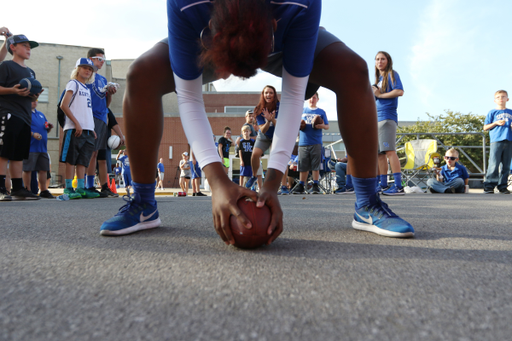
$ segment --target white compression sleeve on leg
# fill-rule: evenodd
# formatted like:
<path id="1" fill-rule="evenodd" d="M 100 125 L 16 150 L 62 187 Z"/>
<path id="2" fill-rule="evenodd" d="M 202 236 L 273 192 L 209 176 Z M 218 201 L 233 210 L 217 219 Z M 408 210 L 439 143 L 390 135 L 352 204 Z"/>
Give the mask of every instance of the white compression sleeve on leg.
<path id="1" fill-rule="evenodd" d="M 206 115 L 202 92 L 202 75 L 194 80 L 184 80 L 174 74 L 178 104 L 182 125 L 192 150 L 193 150 L 197 161 L 202 168 L 211 163 L 221 161 L 214 143 L 212 130 Z"/>
<path id="2" fill-rule="evenodd" d="M 276 126 L 272 143 L 272 148 L 268 165 L 268 168 L 272 168 L 284 172 L 288 164 L 299 130 L 304 104 L 304 97 L 309 76 L 303 77 L 295 77 L 289 74 L 283 67 L 282 86 L 282 90 L 280 106 Z"/>

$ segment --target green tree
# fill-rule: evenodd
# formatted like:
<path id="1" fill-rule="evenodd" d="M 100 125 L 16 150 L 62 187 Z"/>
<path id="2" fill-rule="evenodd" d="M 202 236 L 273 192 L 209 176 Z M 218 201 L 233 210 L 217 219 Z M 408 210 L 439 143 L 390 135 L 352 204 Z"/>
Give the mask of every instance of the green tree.
<path id="1" fill-rule="evenodd" d="M 475 132 L 482 133 L 485 119 L 484 115 L 464 114 L 447 110 L 444 112 L 446 113 L 435 116 L 428 113 L 429 121 L 417 121 L 414 125 L 403 127 L 398 127 L 397 134 L 402 133 L 458 133 Z M 442 135 L 434 136 L 448 148 L 455 147 L 459 152 L 460 162 L 467 167 L 470 172 L 479 173 L 478 169 L 470 162 L 457 146 L 482 146 L 482 135 L 467 135 Z M 483 159 L 482 148 L 462 148 L 480 168 L 483 168 Z M 412 135 L 403 137 L 399 144 L 402 145 L 409 141 L 416 139 L 417 135 Z M 435 138 L 431 135 L 424 135 L 420 134 L 419 139 L 430 139 Z M 441 155 L 444 155 L 445 150 L 439 144 L 438 151 Z M 485 132 L 486 138 L 486 144 L 489 145 L 489 139 L 488 132 Z M 400 158 L 405 157 L 403 150 L 399 154 Z"/>

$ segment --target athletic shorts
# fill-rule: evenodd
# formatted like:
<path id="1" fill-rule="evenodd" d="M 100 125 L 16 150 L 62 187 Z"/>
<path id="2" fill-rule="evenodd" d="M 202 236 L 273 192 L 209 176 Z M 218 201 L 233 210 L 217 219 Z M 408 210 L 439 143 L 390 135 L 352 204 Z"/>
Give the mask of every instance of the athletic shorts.
<path id="1" fill-rule="evenodd" d="M 13 161 L 21 161 L 29 157 L 31 137 L 31 127 L 20 118 L 11 114 L 5 114 L 0 117 L 0 157 Z"/>
<path id="2" fill-rule="evenodd" d="M 158 177 L 160 181 L 163 181 L 164 179 L 164 175 L 165 173 L 164 172 L 160 172 L 159 174 L 158 172 Z"/>
<path id="3" fill-rule="evenodd" d="M 253 150 L 254 150 L 254 148 L 258 148 L 262 150 L 264 154 L 268 149 L 269 149 L 272 143 L 272 139 L 271 139 L 260 131 L 259 131 L 255 142 Z"/>
<path id="4" fill-rule="evenodd" d="M 223 164 L 225 168 L 229 168 L 230 164 L 229 158 L 223 158 Z"/>
<path id="5" fill-rule="evenodd" d="M 198 162 L 196 162 L 196 164 L 192 167 L 191 172 L 191 178 L 193 179 L 197 178 L 201 178 L 202 176 L 201 169 Z"/>
<path id="6" fill-rule="evenodd" d="M 252 167 L 250 166 L 241 166 L 240 169 L 240 176 L 251 177 L 252 177 L 253 172 L 252 171 Z"/>
<path id="7" fill-rule="evenodd" d="M 42 153 L 38 152 L 33 152 L 29 154 L 28 159 L 23 160 L 23 172 L 42 171 L 49 171 L 50 167 L 48 153 L 46 152 Z"/>
<path id="8" fill-rule="evenodd" d="M 341 42 L 339 39 L 324 29 L 319 29 L 318 33 L 317 44 L 314 53 L 314 59 L 318 56 L 322 50 L 333 43 Z M 270 73 L 278 77 L 282 77 L 283 62 L 282 61 L 282 51 L 269 56 L 267 64 L 262 70 Z M 219 79 L 212 68 L 204 68 L 203 73 L 203 84 L 209 83 Z M 313 96 L 319 90 L 319 85 L 308 83 L 305 95 L 305 100 L 306 100 Z M 168 44 L 168 38 L 163 38 L 160 42 Z"/>
<path id="9" fill-rule="evenodd" d="M 298 161 L 298 171 L 301 172 L 316 171 L 320 170 L 321 159 L 322 151 L 322 144 L 314 144 L 316 145 L 303 146 L 299 146 Z"/>
<path id="10" fill-rule="evenodd" d="M 64 163 L 68 163 L 72 165 L 81 165 L 88 167 L 91 157 L 95 147 L 95 140 L 94 133 L 89 130 L 83 130 L 79 138 L 75 136 L 76 129 L 70 129 L 65 131 L 59 161 Z"/>
<path id="11" fill-rule="evenodd" d="M 378 133 L 379 149 L 379 153 L 382 154 L 387 151 L 392 151 L 396 150 L 396 137 L 397 123 L 393 120 L 385 120 L 378 122 Z"/>
<path id="12" fill-rule="evenodd" d="M 95 141 L 95 151 L 107 149 L 108 132 L 108 128 L 107 124 L 103 121 L 95 117 L 94 118 L 95 130 L 97 137 Z"/>
<path id="13" fill-rule="evenodd" d="M 98 149 L 97 160 L 107 160 L 107 149 L 100 149 L 99 151 Z"/>

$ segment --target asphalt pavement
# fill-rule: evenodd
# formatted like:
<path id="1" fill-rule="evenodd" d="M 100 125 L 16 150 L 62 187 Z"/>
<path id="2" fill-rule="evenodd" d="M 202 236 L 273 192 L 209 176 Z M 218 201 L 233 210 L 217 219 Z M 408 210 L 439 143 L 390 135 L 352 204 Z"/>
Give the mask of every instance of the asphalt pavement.
<path id="1" fill-rule="evenodd" d="M 98 234 L 101 223 L 115 214 L 123 202 L 122 198 L 80 200 L 63 202 L 52 200 L 0 202 L 0 340 L 508 340 L 512 334 L 512 224 L 511 195 L 487 195 L 473 193 L 462 195 L 409 194 L 403 197 L 383 198 L 394 211 L 414 226 L 417 235 L 412 239 L 393 239 L 351 229 L 355 196 L 307 195 L 280 197 L 285 219 L 285 231 L 272 245 L 249 251 L 225 245 L 214 231 L 211 219 L 211 197 L 158 197 L 162 227 L 122 237 L 103 237 Z"/>

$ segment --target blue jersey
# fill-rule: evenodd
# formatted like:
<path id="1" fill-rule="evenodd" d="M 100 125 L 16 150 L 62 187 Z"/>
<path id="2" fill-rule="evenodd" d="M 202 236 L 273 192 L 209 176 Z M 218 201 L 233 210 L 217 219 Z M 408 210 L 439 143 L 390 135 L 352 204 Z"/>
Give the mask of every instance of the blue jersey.
<path id="1" fill-rule="evenodd" d="M 163 173 L 164 173 L 164 165 L 162 163 L 158 163 L 157 167 L 160 172 Z"/>
<path id="2" fill-rule="evenodd" d="M 385 99 L 381 98 L 376 98 L 377 113 L 378 117 L 378 122 L 385 120 L 393 120 L 397 123 L 397 117 L 398 97 Z M 395 81 L 393 84 L 392 80 L 391 75 L 389 75 L 388 84 L 388 88 L 386 93 L 396 89 L 403 90 L 403 86 L 399 76 L 397 72 L 393 70 Z M 382 90 L 382 76 L 380 76 L 378 85 Z"/>
<path id="3" fill-rule="evenodd" d="M 299 146 L 307 146 L 311 145 L 322 144 L 322 139 L 323 129 L 313 129 L 312 124 L 313 118 L 317 115 L 321 116 L 325 125 L 329 124 L 325 111 L 319 108 L 312 109 L 308 107 L 303 110 L 302 118 L 306 123 L 306 127 L 302 130 L 300 132 Z"/>
<path id="4" fill-rule="evenodd" d="M 34 133 L 38 133 L 42 136 L 41 140 L 36 139 L 32 135 L 30 145 L 30 152 L 32 153 L 36 152 L 37 153 L 47 153 L 47 131 L 45 125 L 47 122 L 45 115 L 41 112 L 36 110 L 32 111 L 31 132 Z"/>
<path id="5" fill-rule="evenodd" d="M 108 83 L 106 78 L 96 73 L 94 82 L 91 84 L 87 84 L 91 94 L 92 106 L 93 116 L 96 118 L 101 120 L 107 124 L 107 117 L 108 113 L 107 102 L 107 92 L 104 88 Z"/>
<path id="6" fill-rule="evenodd" d="M 272 140 L 274 135 L 275 127 L 271 122 L 270 125 L 268 129 L 264 134 L 265 135 L 270 139 Z M 258 126 L 260 126 L 266 123 L 267 122 L 263 115 L 263 113 L 261 113 L 255 116 Z M 275 115 L 275 117 L 274 117 L 277 121 L 278 115 L 280 102 L 278 102 L 276 106 Z"/>
<path id="7" fill-rule="evenodd" d="M 121 162 L 122 168 L 122 173 L 130 173 L 130 165 L 129 161 L 128 156 L 124 155 L 118 158 L 120 159 L 117 159 Z"/>
<path id="8" fill-rule="evenodd" d="M 493 123 L 500 120 L 504 120 L 506 121 L 505 125 L 501 126 L 496 126 L 489 131 L 491 143 L 496 142 L 507 140 L 512 141 L 512 110 L 508 109 L 501 110 L 497 109 L 492 109 L 487 115 L 484 123 L 485 125 Z"/>
<path id="9" fill-rule="evenodd" d="M 283 52 L 283 65 L 287 72 L 296 77 L 304 77 L 310 74 L 313 64 L 313 53 L 304 53 L 304 51 L 315 51 L 321 11 L 321 0 L 296 0 L 292 1 L 276 0 L 265 0 L 269 6 L 278 24 L 274 34 L 274 53 Z M 209 23 L 213 1 L 203 0 L 167 0 L 169 51 L 172 69 L 176 75 L 185 80 L 192 80 L 197 78 L 201 75 L 202 71 L 197 62 L 201 49 L 199 42 L 201 32 Z"/>
<path id="10" fill-rule="evenodd" d="M 464 180 L 469 178 L 468 172 L 464 166 L 458 163 L 455 163 L 455 166 L 453 170 L 448 170 L 448 165 L 444 165 L 441 170 L 441 175 L 443 175 L 445 182 L 449 182 L 457 178 L 461 178 Z"/>

